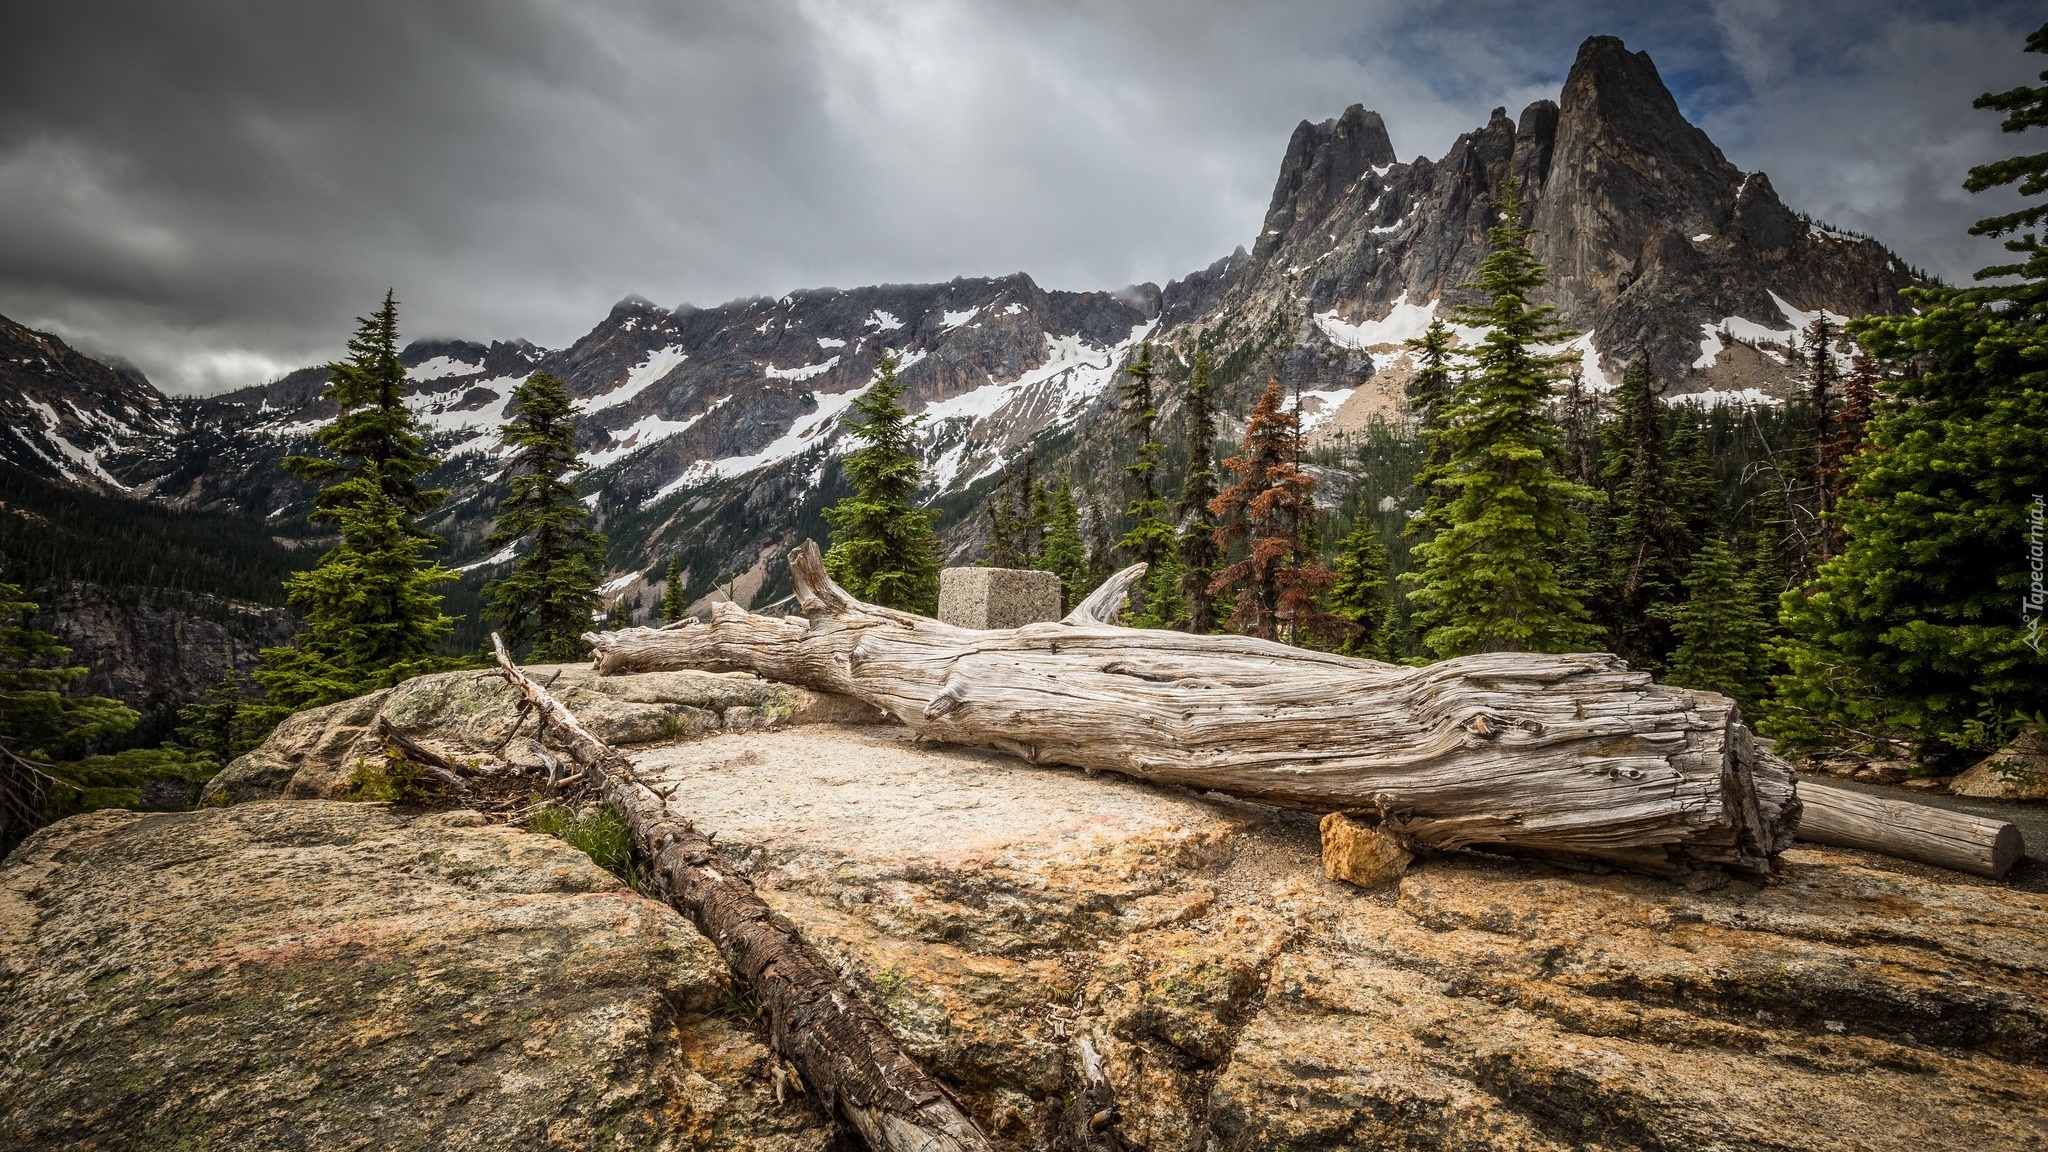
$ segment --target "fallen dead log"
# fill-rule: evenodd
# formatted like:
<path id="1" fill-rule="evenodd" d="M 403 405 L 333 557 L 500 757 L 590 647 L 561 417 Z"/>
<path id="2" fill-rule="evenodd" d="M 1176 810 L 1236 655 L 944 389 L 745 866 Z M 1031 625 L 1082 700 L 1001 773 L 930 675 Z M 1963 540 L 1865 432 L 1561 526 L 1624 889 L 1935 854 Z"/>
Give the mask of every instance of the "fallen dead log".
<path id="1" fill-rule="evenodd" d="M 1111 622 L 1143 565 L 1119 573 L 1061 622 L 982 632 L 861 603 L 828 579 L 815 546 L 807 541 L 790 558 L 803 617 L 767 617 L 721 603 L 710 621 L 590 635 L 603 674 L 674 669 L 734 670 L 863 699 L 932 739 L 1004 749 L 1035 763 L 1072 765 L 1316 810 L 1360 812 L 1420 844 L 1449 849 L 1475 847 L 1596 860 L 1673 877 L 1725 869 L 1760 874 L 1790 842 L 1798 811 L 1790 768 L 1755 742 L 1726 697 L 1659 685 L 1609 654 L 1485 654 L 1411 668 L 1312 652 L 1258 639 L 1123 628 Z"/>
<path id="2" fill-rule="evenodd" d="M 805 1086 L 832 1112 L 845 1119 L 876 1152 L 992 1152 L 992 1147 L 955 1098 L 902 1050 L 875 1012 L 843 987 L 833 969 L 804 940 L 798 928 L 766 906 L 747 877 L 724 862 L 706 836 L 668 811 L 663 798 L 638 781 L 625 758 L 589 733 L 563 704 L 523 674 L 496 635 L 492 638 L 500 671 L 536 712 L 543 728 L 553 727 L 602 797 L 620 810 L 659 890 L 673 907 L 688 916 L 752 993 L 768 1024 L 771 1047 L 795 1067 Z"/>
<path id="3" fill-rule="evenodd" d="M 2004 878 L 2024 852 L 2023 838 L 2014 824 L 1915 802 L 1883 797 L 1804 779 L 1797 785 L 1804 809 L 1796 833 L 1800 840 L 1833 846 L 1860 849 L 1998 879 Z"/>

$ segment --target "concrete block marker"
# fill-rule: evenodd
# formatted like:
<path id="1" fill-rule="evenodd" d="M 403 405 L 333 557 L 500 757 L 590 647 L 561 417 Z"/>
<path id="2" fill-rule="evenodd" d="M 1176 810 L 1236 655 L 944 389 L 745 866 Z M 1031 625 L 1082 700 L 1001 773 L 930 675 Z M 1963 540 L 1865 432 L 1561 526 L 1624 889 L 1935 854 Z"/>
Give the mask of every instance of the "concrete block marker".
<path id="1" fill-rule="evenodd" d="M 1051 572 L 985 567 L 962 567 L 942 569 L 938 616 L 941 621 L 968 629 L 1006 629 L 1032 623 L 1057 621 L 1061 615 L 1061 590 L 1058 577 Z"/>

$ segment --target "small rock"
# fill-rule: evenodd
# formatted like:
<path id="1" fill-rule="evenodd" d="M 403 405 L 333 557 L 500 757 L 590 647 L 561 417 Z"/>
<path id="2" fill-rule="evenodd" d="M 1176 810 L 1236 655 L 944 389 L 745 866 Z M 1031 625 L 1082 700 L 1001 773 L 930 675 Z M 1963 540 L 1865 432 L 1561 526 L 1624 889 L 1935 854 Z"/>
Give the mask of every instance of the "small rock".
<path id="1" fill-rule="evenodd" d="M 1365 888 L 1374 887 L 1398 879 L 1414 858 L 1396 838 L 1373 826 L 1357 822 L 1342 813 L 1330 813 L 1323 818 L 1320 825 L 1323 864 L 1327 877 Z"/>
<path id="2" fill-rule="evenodd" d="M 1903 782 L 1903 786 L 1907 788 L 1926 791 L 1940 791 L 1946 788 L 1950 781 L 1949 777 L 1939 776 L 1914 777 Z"/>

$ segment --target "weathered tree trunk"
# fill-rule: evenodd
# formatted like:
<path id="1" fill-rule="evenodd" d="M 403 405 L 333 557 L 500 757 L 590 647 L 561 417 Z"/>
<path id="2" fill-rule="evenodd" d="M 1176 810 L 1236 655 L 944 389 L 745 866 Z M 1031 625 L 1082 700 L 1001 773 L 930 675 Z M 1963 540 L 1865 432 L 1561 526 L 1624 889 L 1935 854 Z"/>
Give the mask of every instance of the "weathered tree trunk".
<path id="1" fill-rule="evenodd" d="M 1798 810 L 1790 769 L 1754 741 L 1727 698 L 1659 685 L 1608 654 L 1487 654 L 1411 668 L 1317 653 L 1260 640 L 1118 627 L 1110 621 L 1143 565 L 1121 572 L 1060 623 L 980 632 L 857 602 L 829 579 L 812 543 L 790 557 L 799 601 L 808 618 L 760 616 L 721 604 L 710 621 L 591 635 L 600 672 L 611 673 L 690 668 L 745 671 L 816 689 L 849 694 L 891 713 L 928 738 L 1005 749 L 1030 761 L 1098 769 L 1316 810 L 1373 813 L 1396 833 L 1439 848 L 1479 847 L 1595 859 L 1668 876 L 1721 868 L 1761 873 L 1790 841 Z"/>
<path id="2" fill-rule="evenodd" d="M 860 1133 L 876 1152 L 992 1152 L 992 1147 L 950 1093 L 902 1051 L 875 1012 L 841 985 L 834 970 L 804 941 L 798 928 L 766 906 L 745 875 L 727 866 L 705 835 L 668 811 L 664 798 L 640 783 L 625 759 L 586 730 L 566 708 L 517 668 L 500 640 L 493 636 L 498 663 L 508 682 L 565 738 L 569 752 L 630 825 L 636 845 L 668 902 L 691 918 L 753 994 L 768 1023 L 772 1048 L 793 1064 L 809 1090 Z"/>
<path id="3" fill-rule="evenodd" d="M 1803 841 L 1865 850 L 2002 880 L 2024 852 L 2023 840 L 2017 828 L 2009 823 L 1904 800 L 1890 799 L 1808 780 L 1797 785 L 1804 809 L 1796 834 Z"/>

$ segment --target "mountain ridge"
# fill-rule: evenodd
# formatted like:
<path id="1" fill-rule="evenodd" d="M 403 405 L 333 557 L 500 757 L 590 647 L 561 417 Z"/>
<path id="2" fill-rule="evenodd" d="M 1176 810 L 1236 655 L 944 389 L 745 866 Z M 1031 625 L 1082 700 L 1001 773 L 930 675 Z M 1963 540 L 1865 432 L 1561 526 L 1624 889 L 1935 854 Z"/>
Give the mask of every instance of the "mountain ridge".
<path id="1" fill-rule="evenodd" d="M 683 553 L 694 594 L 765 563 L 836 494 L 839 416 L 886 349 L 898 356 L 908 404 L 923 415 L 929 499 L 945 513 L 951 556 L 971 558 L 980 527 L 964 512 L 1007 460 L 1038 443 L 1048 472 L 1070 472 L 1086 493 L 1119 508 L 1114 384 L 1139 340 L 1152 339 L 1173 372 L 1205 341 L 1228 370 L 1225 420 L 1240 416 L 1252 387 L 1272 375 L 1297 394 L 1313 436 L 1400 415 L 1408 337 L 1466 302 L 1505 180 L 1519 182 L 1551 282 L 1541 298 L 1582 334 L 1567 346 L 1596 390 L 1645 356 L 1675 396 L 1766 401 L 1793 386 L 1792 335 L 1822 311 L 1840 318 L 1899 308 L 1898 289 L 1921 281 L 1879 242 L 1826 228 L 1787 209 L 1764 174 L 1741 171 L 1681 112 L 1648 56 L 1605 36 L 1582 44 L 1557 100 L 1534 100 L 1513 120 L 1502 107 L 1436 158 L 1397 159 L 1383 117 L 1359 104 L 1291 133 L 1260 233 L 1252 244 L 1167 284 L 1097 292 L 1047 291 L 1025 273 L 924 284 L 812 289 L 672 310 L 629 295 L 565 349 L 514 341 L 418 340 L 405 347 L 410 402 L 449 462 L 441 479 L 455 496 L 428 524 L 449 539 L 445 562 L 483 577 L 501 559 L 480 554 L 501 474 L 494 433 L 514 383 L 536 369 L 560 375 L 583 407 L 579 444 L 593 465 L 581 484 L 612 539 L 613 593 L 645 602 L 647 573 Z M 0 438 L 0 456 L 32 471 L 182 505 L 237 508 L 301 538 L 308 494 L 276 464 L 332 412 L 319 397 L 324 367 L 203 400 L 115 394 L 135 380 L 73 364 L 82 394 L 108 396 L 118 421 L 50 409 L 49 439 Z M 43 417 L 28 401 L 42 392 L 0 386 L 0 409 Z"/>

